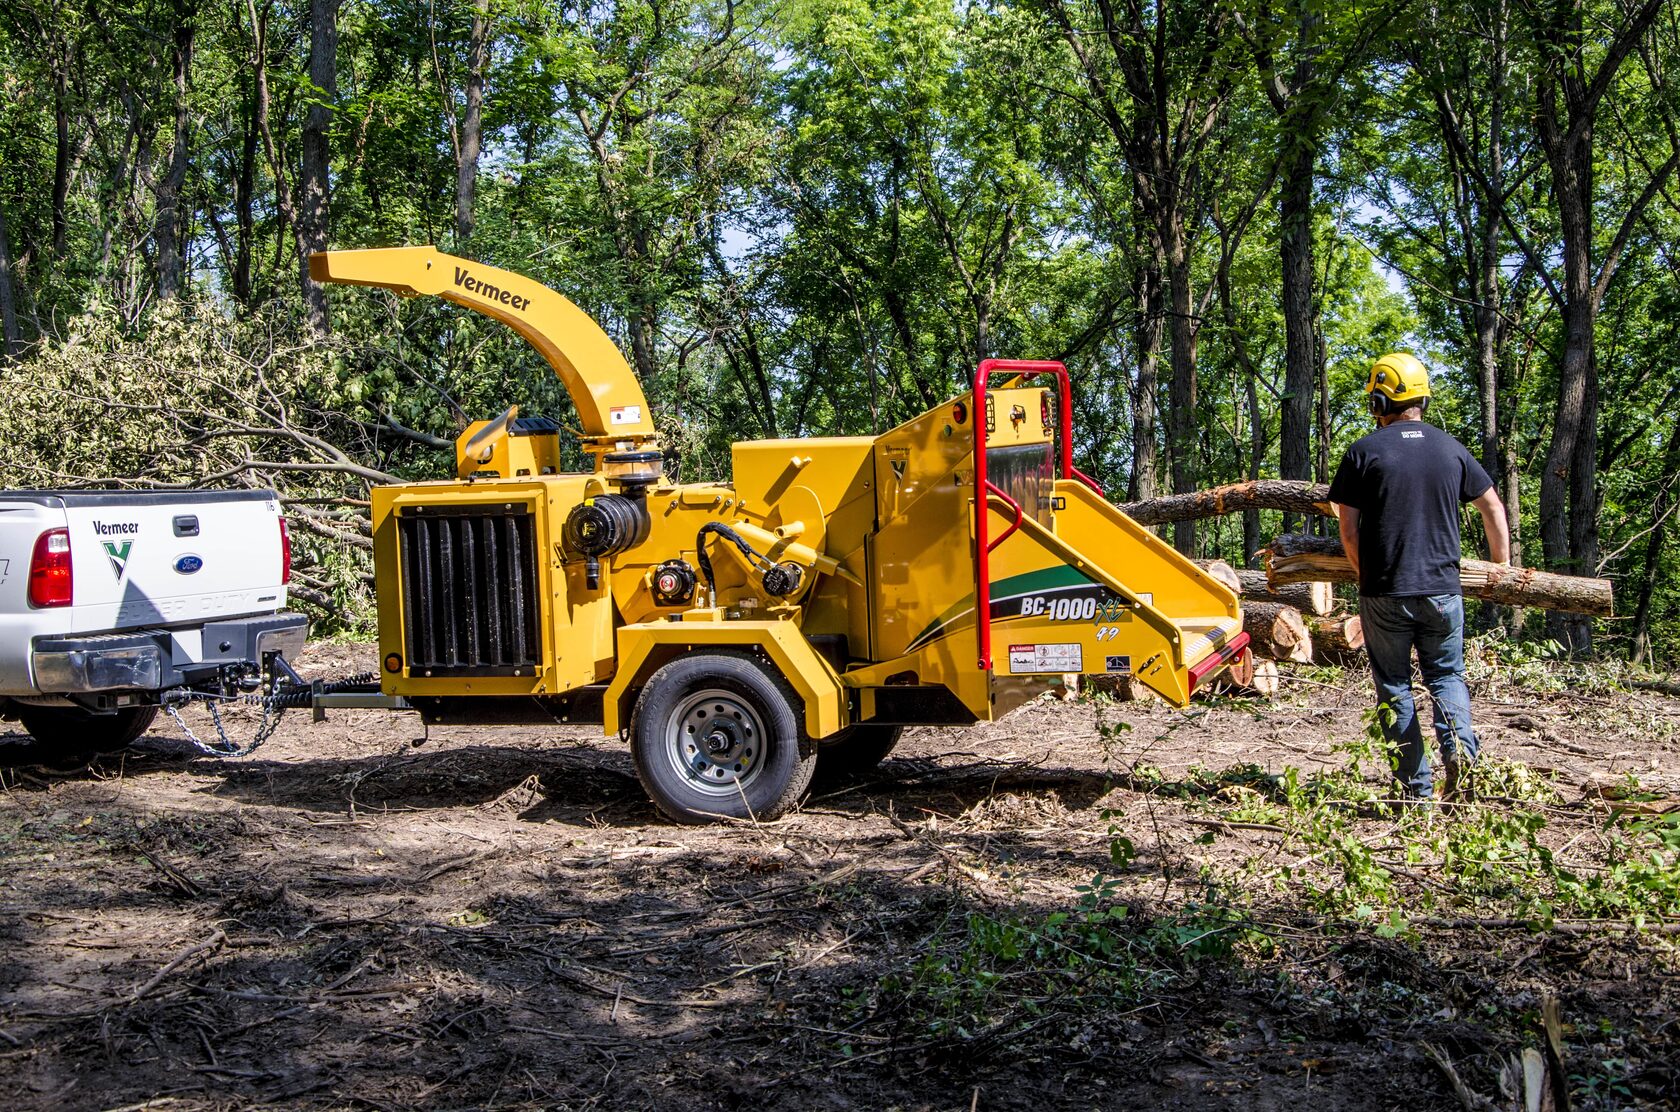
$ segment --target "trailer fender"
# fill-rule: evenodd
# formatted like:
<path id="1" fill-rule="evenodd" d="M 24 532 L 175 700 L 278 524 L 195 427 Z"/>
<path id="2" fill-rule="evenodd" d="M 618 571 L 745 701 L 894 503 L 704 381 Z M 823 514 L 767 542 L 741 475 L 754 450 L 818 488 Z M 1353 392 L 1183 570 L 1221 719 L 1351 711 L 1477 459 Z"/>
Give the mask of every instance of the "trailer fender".
<path id="1" fill-rule="evenodd" d="M 803 701 L 806 732 L 815 740 L 833 735 L 848 725 L 847 701 L 838 674 L 789 621 L 687 621 L 627 624 L 617 630 L 617 671 L 603 699 L 603 733 L 615 737 L 627 723 L 641 687 L 660 666 L 677 656 L 691 652 L 712 650 L 757 651 L 779 672 Z"/>

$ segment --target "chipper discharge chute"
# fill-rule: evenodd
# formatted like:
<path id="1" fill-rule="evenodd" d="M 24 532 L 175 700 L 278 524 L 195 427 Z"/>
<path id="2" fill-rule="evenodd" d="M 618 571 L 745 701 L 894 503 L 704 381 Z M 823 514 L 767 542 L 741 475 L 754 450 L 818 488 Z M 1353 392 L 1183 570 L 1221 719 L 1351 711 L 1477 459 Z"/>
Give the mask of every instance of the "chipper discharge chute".
<path id="1" fill-rule="evenodd" d="M 570 301 L 533 281 L 424 247 L 317 253 L 310 262 L 314 278 L 440 296 L 510 324 L 547 358 L 574 401 L 590 471 L 562 472 L 559 425 L 512 411 L 462 432 L 455 479 L 374 488 L 372 508 L 383 692 L 405 698 L 432 723 L 600 723 L 608 736 L 628 734 L 641 783 L 672 819 L 775 818 L 795 805 L 815 775 L 857 774 L 880 762 L 907 725 L 962 725 L 995 719 L 1073 673 L 1129 674 L 1178 706 L 1246 644 L 1236 597 L 1111 505 L 1072 464 L 1072 398 L 1061 364 L 987 360 L 970 391 L 880 436 L 741 441 L 732 447 L 733 481 L 677 484 L 668 479 L 642 388 L 608 336 Z"/>

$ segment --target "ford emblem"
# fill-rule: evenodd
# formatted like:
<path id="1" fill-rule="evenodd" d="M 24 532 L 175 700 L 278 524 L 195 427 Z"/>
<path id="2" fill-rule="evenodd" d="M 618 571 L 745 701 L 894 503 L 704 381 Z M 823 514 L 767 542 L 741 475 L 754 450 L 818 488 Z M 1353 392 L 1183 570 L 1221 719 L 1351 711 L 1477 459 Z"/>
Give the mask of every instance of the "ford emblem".
<path id="1" fill-rule="evenodd" d="M 179 574 L 188 575 L 198 572 L 203 567 L 203 561 L 198 555 L 188 554 L 179 557 L 174 564 L 174 568 Z"/>

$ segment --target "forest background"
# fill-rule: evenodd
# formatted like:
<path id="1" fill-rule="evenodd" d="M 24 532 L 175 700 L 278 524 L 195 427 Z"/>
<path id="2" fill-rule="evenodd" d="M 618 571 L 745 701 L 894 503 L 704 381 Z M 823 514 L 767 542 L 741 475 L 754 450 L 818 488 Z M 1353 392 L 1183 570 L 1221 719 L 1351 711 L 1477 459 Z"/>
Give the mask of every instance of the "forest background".
<path id="1" fill-rule="evenodd" d="M 0 15 L 0 486 L 273 485 L 288 501 L 300 550 L 293 591 L 326 627 L 363 628 L 371 615 L 367 484 L 447 475 L 457 432 L 511 404 L 573 424 L 570 403 L 536 353 L 502 326 L 440 302 L 311 284 L 303 260 L 315 249 L 428 243 L 534 277 L 567 294 L 609 329 L 640 377 L 684 479 L 723 476 L 738 438 L 879 432 L 961 391 L 987 355 L 1066 360 L 1077 392 L 1075 460 L 1118 500 L 1260 476 L 1326 480 L 1344 446 L 1370 427 L 1360 391 L 1370 360 L 1393 347 L 1414 349 L 1435 372 L 1434 420 L 1473 447 L 1511 508 L 1515 562 L 1616 579 L 1624 618 L 1530 624 L 1525 634 L 1668 666 L 1680 623 L 1675 483 L 1680 480 L 1679 92 L 1680 20 L 1668 0 L 1386 0 L 1348 5 L 1317 0 L 996 0 L 633 0 L 593 5 L 520 0 L 3 0 Z M 1174 526 L 1170 538 L 1184 551 L 1246 563 L 1281 521 L 1252 514 Z"/>

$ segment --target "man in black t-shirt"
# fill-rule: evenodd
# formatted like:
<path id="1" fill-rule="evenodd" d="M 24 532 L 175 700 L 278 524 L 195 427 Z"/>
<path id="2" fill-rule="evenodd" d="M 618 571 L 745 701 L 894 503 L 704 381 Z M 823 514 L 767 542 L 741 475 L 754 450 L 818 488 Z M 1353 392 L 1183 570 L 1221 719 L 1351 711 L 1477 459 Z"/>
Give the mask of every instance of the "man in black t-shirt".
<path id="1" fill-rule="evenodd" d="M 1433 776 L 1412 693 L 1412 656 L 1414 648 L 1434 705 L 1434 726 L 1446 768 L 1445 797 L 1456 798 L 1479 751 L 1464 677 L 1459 505 L 1472 502 L 1481 513 L 1493 562 L 1509 560 L 1509 536 L 1504 507 L 1484 469 L 1457 439 L 1422 420 L 1430 398 L 1426 369 L 1407 353 L 1390 353 L 1374 363 L 1365 391 L 1380 428 L 1353 444 L 1344 455 L 1329 491 L 1330 500 L 1339 505 L 1340 538 L 1359 578 L 1363 630 L 1377 692 L 1384 736 L 1398 748 L 1396 776 L 1404 796 L 1417 801 L 1433 799 Z"/>

